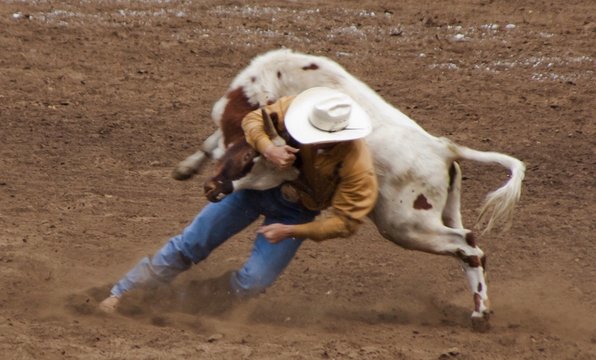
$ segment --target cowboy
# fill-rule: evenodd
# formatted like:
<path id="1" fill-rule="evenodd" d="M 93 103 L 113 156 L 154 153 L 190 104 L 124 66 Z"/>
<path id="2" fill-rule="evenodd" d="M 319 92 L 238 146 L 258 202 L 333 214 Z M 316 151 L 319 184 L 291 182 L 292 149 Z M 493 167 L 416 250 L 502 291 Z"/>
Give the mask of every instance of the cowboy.
<path id="1" fill-rule="evenodd" d="M 288 133 L 295 141 L 296 146 L 275 146 L 267 135 L 261 110 L 256 110 L 246 115 L 242 122 L 247 142 L 261 154 L 280 168 L 296 165 L 301 172 L 297 181 L 264 191 L 241 190 L 228 195 L 220 202 L 208 204 L 180 234 L 173 237 L 153 256 L 144 258 L 113 286 L 110 296 L 100 303 L 100 309 L 106 312 L 114 312 L 123 295 L 136 287 L 171 282 L 177 275 L 203 260 L 217 247 L 255 221 L 262 214 L 265 221 L 258 231 L 250 257 L 240 269 L 231 273 L 229 280 L 229 293 L 242 297 L 262 292 L 274 282 L 291 261 L 304 239 L 317 241 L 352 235 L 375 205 L 378 189 L 371 155 L 363 138 L 371 132 L 370 119 L 364 110 L 348 96 L 334 89 L 316 87 L 307 90 L 294 97 L 284 97 L 263 109 L 278 118 L 277 131 Z M 323 209 L 329 209 L 324 216 L 320 216 Z"/>

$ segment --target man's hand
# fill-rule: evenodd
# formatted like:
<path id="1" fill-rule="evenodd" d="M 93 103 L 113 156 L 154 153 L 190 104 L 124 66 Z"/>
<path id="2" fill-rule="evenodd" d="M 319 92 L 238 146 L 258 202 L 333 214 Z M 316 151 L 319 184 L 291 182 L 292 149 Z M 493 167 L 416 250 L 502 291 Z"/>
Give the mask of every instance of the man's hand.
<path id="1" fill-rule="evenodd" d="M 287 145 L 279 146 L 271 145 L 265 150 L 263 154 L 267 159 L 280 168 L 286 168 L 292 166 L 292 165 L 296 158 L 295 154 L 300 150 Z"/>
<path id="2" fill-rule="evenodd" d="M 258 233 L 262 234 L 267 238 L 269 242 L 273 243 L 277 243 L 287 238 L 292 238 L 292 225 L 286 225 L 278 223 L 273 223 L 275 224 L 266 225 L 259 227 Z"/>

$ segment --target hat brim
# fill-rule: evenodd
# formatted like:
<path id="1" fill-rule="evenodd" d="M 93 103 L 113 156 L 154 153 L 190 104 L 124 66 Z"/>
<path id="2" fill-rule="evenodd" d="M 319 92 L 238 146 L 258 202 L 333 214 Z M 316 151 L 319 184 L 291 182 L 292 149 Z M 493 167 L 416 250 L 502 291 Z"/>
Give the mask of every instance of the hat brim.
<path id="1" fill-rule="evenodd" d="M 305 144 L 347 141 L 362 138 L 368 135 L 372 130 L 370 119 L 368 115 L 361 106 L 354 101 L 352 103 L 352 108 L 346 129 L 334 132 L 328 132 L 317 129 L 310 122 L 308 118 L 311 111 L 314 105 L 324 99 L 343 94 L 337 90 L 324 87 L 313 87 L 297 95 L 289 107 L 285 116 L 284 121 L 285 126 L 291 136 L 300 143 Z"/>

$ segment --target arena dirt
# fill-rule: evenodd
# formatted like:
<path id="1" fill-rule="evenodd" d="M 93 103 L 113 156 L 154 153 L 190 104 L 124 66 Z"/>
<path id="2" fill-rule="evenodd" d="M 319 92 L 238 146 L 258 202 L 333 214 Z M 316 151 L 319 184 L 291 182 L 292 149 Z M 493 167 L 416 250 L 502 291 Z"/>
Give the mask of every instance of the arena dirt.
<path id="1" fill-rule="evenodd" d="M 405 1 L 261 1 L 251 6 L 242 1 L 0 1 L 0 354 L 7 359 L 596 359 L 595 97 L 596 6 L 593 1 L 501 1 L 479 0 L 446 2 Z M 527 162 L 527 175 L 514 226 L 508 233 L 483 235 L 479 244 L 488 255 L 489 291 L 494 312 L 489 333 L 473 333 L 469 320 L 473 300 L 460 269 L 452 259 L 404 250 L 381 238 L 369 222 L 353 237 L 316 244 L 308 241 L 276 284 L 263 295 L 239 304 L 221 297 L 219 278 L 244 262 L 256 227 L 245 230 L 167 288 L 133 294 L 114 317 L 97 313 L 96 306 L 116 280 L 141 257 L 152 252 L 184 226 L 206 202 L 200 188 L 206 172 L 185 183 L 171 179 L 171 169 L 215 129 L 210 119 L 211 105 L 223 94 L 233 77 L 256 55 L 282 46 L 336 60 L 429 131 L 474 148 L 508 153 Z M 484 195 L 507 179 L 502 168 L 464 162 L 463 212 L 465 225 L 471 228 Z"/>

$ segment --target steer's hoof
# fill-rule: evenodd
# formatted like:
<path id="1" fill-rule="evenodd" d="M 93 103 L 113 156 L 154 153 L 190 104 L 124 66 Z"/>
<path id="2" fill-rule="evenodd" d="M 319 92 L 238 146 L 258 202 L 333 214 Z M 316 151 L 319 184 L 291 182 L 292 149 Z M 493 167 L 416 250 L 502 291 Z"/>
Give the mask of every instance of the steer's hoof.
<path id="1" fill-rule="evenodd" d="M 172 172 L 172 177 L 177 180 L 184 181 L 182 180 L 187 180 L 191 178 L 195 175 L 195 171 L 192 169 L 188 167 L 176 167 Z"/>
<path id="2" fill-rule="evenodd" d="M 472 315 L 471 320 L 472 324 L 472 328 L 475 332 L 479 332 L 484 333 L 489 331 L 490 329 L 490 316 L 489 312 L 485 312 L 481 313 L 474 312 Z"/>

